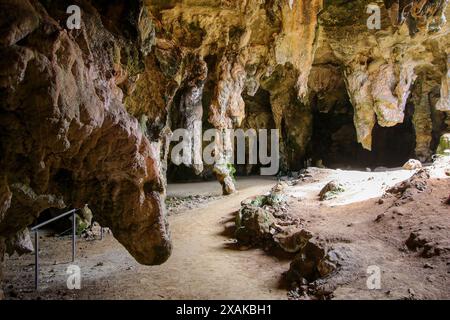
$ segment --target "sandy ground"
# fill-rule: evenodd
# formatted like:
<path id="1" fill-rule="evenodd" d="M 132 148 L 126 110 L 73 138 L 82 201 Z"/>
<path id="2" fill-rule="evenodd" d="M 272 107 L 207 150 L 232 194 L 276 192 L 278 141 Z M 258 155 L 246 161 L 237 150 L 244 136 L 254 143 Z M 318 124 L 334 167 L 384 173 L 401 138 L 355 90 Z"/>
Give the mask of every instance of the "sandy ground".
<path id="1" fill-rule="evenodd" d="M 33 254 L 19 257 L 15 255 L 6 259 L 4 290 L 7 298 L 32 299 L 277 299 L 288 299 L 288 293 L 281 274 L 288 270 L 292 257 L 274 257 L 257 248 L 245 250 L 237 246 L 233 238 L 235 213 L 243 199 L 268 192 L 277 181 L 269 178 L 248 178 L 238 180 L 239 193 L 228 197 L 220 197 L 220 185 L 215 182 L 169 185 L 168 197 L 183 197 L 196 195 L 211 196 L 213 200 L 205 202 L 201 207 L 179 212 L 169 217 L 174 248 L 171 258 L 164 265 L 151 267 L 138 265 L 122 246 L 109 234 L 103 241 L 79 241 L 77 263 L 81 268 L 82 290 L 71 291 L 66 288 L 66 270 L 70 256 L 70 238 L 62 240 L 44 236 L 41 241 L 41 291 L 33 292 Z M 332 246 L 346 251 L 350 256 L 349 264 L 338 276 L 339 285 L 333 297 L 337 299 L 450 299 L 450 225 L 449 206 L 443 203 L 450 189 L 450 179 L 432 179 L 425 190 L 410 201 L 400 202 L 393 195 L 379 202 L 378 198 L 391 186 L 410 177 L 415 172 L 400 170 L 376 173 L 319 169 L 311 169 L 310 177 L 289 188 L 289 213 L 300 216 L 309 230 L 327 239 Z M 440 255 L 427 258 L 406 248 L 405 243 L 411 232 L 417 232 L 443 250 Z M 346 192 L 334 200 L 319 202 L 316 195 L 326 183 L 336 178 L 346 186 Z M 374 265 L 381 269 L 381 290 L 367 290 L 367 267 Z"/>
<path id="2" fill-rule="evenodd" d="M 450 299 L 450 206 L 444 203 L 450 193 L 450 179 L 437 178 L 428 180 L 427 188 L 422 192 L 418 192 L 411 197 L 403 200 L 393 196 L 386 196 L 379 200 L 388 188 L 411 176 L 415 171 L 398 170 L 382 173 L 337 171 L 333 170 L 310 169 L 311 178 L 297 186 L 290 188 L 289 193 L 296 196 L 289 201 L 289 211 L 301 218 L 306 228 L 315 234 L 327 240 L 330 246 L 346 253 L 350 258 L 343 270 L 329 280 L 338 284 L 333 299 Z M 417 252 L 407 249 L 405 242 L 413 231 L 418 233 L 429 243 L 441 249 L 441 254 L 431 257 L 422 257 L 420 248 Z M 335 199 L 323 202 L 318 201 L 317 195 L 322 187 L 330 180 L 338 180 L 346 186 L 346 191 Z M 368 290 L 367 283 L 368 277 L 367 268 L 377 266 L 381 272 L 381 290 Z"/>
<path id="3" fill-rule="evenodd" d="M 411 177 L 414 173 L 414 171 L 398 169 L 384 172 L 373 172 L 342 170 L 323 169 L 315 168 L 310 168 L 308 172 L 311 178 L 307 179 L 305 183 L 289 188 L 288 194 L 300 200 L 311 200 L 315 202 L 318 198 L 317 196 L 325 185 L 332 180 L 338 181 L 345 188 L 345 193 L 330 201 L 326 202 L 327 206 L 341 205 L 345 205 L 362 201 L 374 198 L 381 197 L 387 189 Z"/>

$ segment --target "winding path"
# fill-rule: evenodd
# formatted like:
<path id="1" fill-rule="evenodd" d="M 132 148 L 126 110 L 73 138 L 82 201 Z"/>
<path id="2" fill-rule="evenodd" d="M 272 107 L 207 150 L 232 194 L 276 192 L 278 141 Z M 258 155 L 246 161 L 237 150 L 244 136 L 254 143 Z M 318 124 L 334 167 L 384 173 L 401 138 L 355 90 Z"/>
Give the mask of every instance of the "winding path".
<path id="1" fill-rule="evenodd" d="M 209 202 L 203 207 L 184 212 L 169 218 L 174 249 L 172 255 L 167 262 L 160 266 L 144 266 L 137 264 L 127 251 L 109 234 L 103 241 L 78 241 L 77 264 L 81 267 L 82 281 L 82 289 L 75 292 L 66 290 L 67 248 L 70 240 L 57 240 L 52 237 L 41 240 L 41 298 L 61 298 L 61 294 L 68 299 L 287 299 L 287 291 L 278 285 L 283 273 L 289 268 L 289 261 L 280 261 L 276 258 L 267 255 L 260 249 L 241 251 L 234 246 L 233 233 L 235 213 L 240 208 L 240 202 L 246 198 L 268 192 L 275 183 L 274 179 L 258 177 L 240 180 L 237 184 L 240 190 L 237 194 Z M 169 195 L 185 196 L 191 194 L 220 194 L 220 185 L 214 181 L 204 183 L 169 185 Z M 15 267 L 28 268 L 27 277 L 32 278 L 32 255 L 20 258 L 12 258 Z M 14 274 L 10 274 L 13 283 L 21 283 L 22 289 L 32 284 L 18 278 Z M 28 293 L 27 298 L 33 298 L 33 293 Z"/>

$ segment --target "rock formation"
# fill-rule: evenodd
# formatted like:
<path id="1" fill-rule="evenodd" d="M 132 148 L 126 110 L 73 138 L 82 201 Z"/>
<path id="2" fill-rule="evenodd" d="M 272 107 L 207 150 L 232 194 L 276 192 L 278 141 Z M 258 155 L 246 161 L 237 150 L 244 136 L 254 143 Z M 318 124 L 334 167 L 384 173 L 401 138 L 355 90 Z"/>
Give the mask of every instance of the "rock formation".
<path id="1" fill-rule="evenodd" d="M 445 118 L 448 111 L 448 26 L 445 18 L 448 13 L 447 1 L 377 1 L 380 15 L 380 29 L 368 29 L 370 1 L 363 1 L 346 3 L 314 1 L 229 1 L 178 1 L 163 5 L 147 0 L 149 9 L 171 36 L 172 40 L 188 52 L 193 52 L 211 61 L 209 73 L 213 83 L 208 101 L 203 107 L 209 114 L 209 124 L 221 129 L 239 127 L 244 117 L 255 117 L 246 113 L 243 95 L 253 96 L 264 90 L 268 92 L 275 126 L 281 131 L 283 164 L 285 169 L 301 168 L 311 146 L 314 110 L 324 113 L 346 113 L 353 117 L 357 141 L 367 150 L 373 149 L 373 127 L 393 127 L 404 122 L 406 109 L 413 109 L 413 122 L 416 142 L 415 155 L 423 161 L 429 160 L 446 125 Z M 347 105 L 353 108 L 336 111 Z"/>
<path id="2" fill-rule="evenodd" d="M 57 1 L 46 2 L 5 0 L 0 2 L 2 19 L 0 51 L 1 58 L 0 177 L 0 254 L 2 258 L 8 240 L 16 238 L 47 208 L 83 207 L 88 202 L 97 221 L 113 230 L 115 236 L 140 263 L 147 264 L 160 264 L 170 256 L 171 246 L 163 201 L 165 185 L 161 170 L 159 141 L 147 138 L 137 119 L 128 113 L 123 102 L 124 90 L 119 87 L 127 82 L 128 87 L 133 86 L 146 51 L 150 50 L 139 36 L 140 8 L 125 2 L 113 5 L 101 4 L 84 1 L 78 3 L 82 9 L 82 25 L 80 30 L 67 30 L 64 25 L 68 3 Z"/>

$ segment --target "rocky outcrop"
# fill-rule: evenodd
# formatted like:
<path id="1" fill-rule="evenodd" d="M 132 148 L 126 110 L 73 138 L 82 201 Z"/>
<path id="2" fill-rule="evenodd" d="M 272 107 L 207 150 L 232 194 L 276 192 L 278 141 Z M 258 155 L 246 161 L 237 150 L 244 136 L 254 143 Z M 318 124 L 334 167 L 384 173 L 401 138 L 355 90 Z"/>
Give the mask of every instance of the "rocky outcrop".
<path id="1" fill-rule="evenodd" d="M 283 183 L 279 183 L 272 188 L 269 194 L 256 197 L 244 200 L 236 218 L 236 227 L 235 236 L 241 245 L 252 246 L 263 246 L 267 248 L 277 247 L 291 253 L 297 252 L 311 236 L 308 231 L 298 229 L 299 221 L 286 214 L 286 197 L 285 193 L 286 185 Z"/>
<path id="2" fill-rule="evenodd" d="M 163 202 L 164 186 L 160 170 L 160 150 L 145 135 L 137 120 L 128 113 L 123 102 L 124 92 L 118 87 L 126 82 L 128 87 L 133 85 L 133 77 L 138 77 L 142 58 L 149 49 L 143 33 L 136 37 L 140 8 L 128 3 L 103 4 L 77 1 L 83 12 L 81 29 L 69 31 L 65 28 L 67 2 L 49 2 L 0 0 L 2 22 L 1 35 L 0 120 L 0 187 L 1 191 L 0 216 L 0 254 L 4 252 L 5 244 L 21 237 L 21 233 L 47 208 L 83 207 L 87 202 L 100 223 L 111 228 L 115 236 L 141 264 L 161 264 L 167 259 L 171 251 L 171 245 Z"/>
<path id="3" fill-rule="evenodd" d="M 327 241 L 316 236 L 302 226 L 303 222 L 301 218 L 295 217 L 288 211 L 289 202 L 286 195 L 287 183 L 278 183 L 269 194 L 244 200 L 236 218 L 236 230 L 235 235 L 238 242 L 244 249 L 248 246 L 261 246 L 267 251 L 280 249 L 286 255 L 292 255 L 293 259 L 288 270 L 285 274 L 285 278 L 292 288 L 297 288 L 311 291 L 312 287 L 317 285 L 318 281 L 327 277 L 339 269 L 343 261 L 342 256 L 327 244 Z M 319 295 L 317 288 L 314 293 L 308 292 L 312 295 Z"/>
<path id="4" fill-rule="evenodd" d="M 422 167 L 422 163 L 419 161 L 415 159 L 410 159 L 403 165 L 403 169 L 408 170 L 414 170 L 421 169 Z"/>

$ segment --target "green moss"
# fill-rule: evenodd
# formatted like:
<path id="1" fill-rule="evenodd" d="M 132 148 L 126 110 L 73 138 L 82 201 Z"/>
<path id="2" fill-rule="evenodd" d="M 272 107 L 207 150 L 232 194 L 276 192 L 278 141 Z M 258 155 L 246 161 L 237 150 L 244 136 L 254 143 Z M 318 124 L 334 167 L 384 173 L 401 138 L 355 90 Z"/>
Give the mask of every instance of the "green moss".
<path id="1" fill-rule="evenodd" d="M 339 186 L 339 187 L 333 190 L 326 193 L 325 194 L 323 198 L 323 200 L 330 200 L 335 198 L 341 193 L 345 192 L 345 189 L 341 186 Z"/>
<path id="2" fill-rule="evenodd" d="M 264 206 L 267 202 L 267 197 L 263 196 L 259 196 L 255 198 L 251 203 L 251 205 L 256 207 L 260 207 Z"/>
<path id="3" fill-rule="evenodd" d="M 445 134 L 441 137 L 440 142 L 437 150 L 437 154 L 440 155 L 450 155 L 450 134 Z"/>
<path id="4" fill-rule="evenodd" d="M 81 216 L 76 215 L 76 234 L 79 236 L 81 236 L 84 231 L 89 227 L 89 223 L 85 220 L 81 218 L 79 217 Z"/>
<path id="5" fill-rule="evenodd" d="M 227 169 L 227 170 L 230 176 L 233 180 L 234 182 L 235 180 L 235 178 L 236 170 L 233 164 L 229 163 L 226 165 Z"/>

